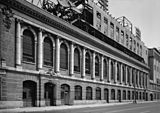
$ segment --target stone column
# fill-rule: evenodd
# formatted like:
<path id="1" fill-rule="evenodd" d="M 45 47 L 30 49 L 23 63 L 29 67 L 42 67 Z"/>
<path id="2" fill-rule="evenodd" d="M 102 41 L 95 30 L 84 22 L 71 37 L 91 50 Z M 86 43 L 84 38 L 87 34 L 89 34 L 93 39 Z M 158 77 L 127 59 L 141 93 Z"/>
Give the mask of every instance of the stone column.
<path id="1" fill-rule="evenodd" d="M 114 82 L 117 83 L 117 61 L 115 61 L 115 66 L 114 64 L 115 70 L 115 76 L 114 74 L 115 78 L 114 76 Z"/>
<path id="2" fill-rule="evenodd" d="M 42 29 L 39 29 L 38 38 L 38 69 L 42 69 L 43 61 L 43 48 L 42 35 Z"/>
<path id="3" fill-rule="evenodd" d="M 146 88 L 146 74 L 144 72 L 144 88 Z"/>
<path id="4" fill-rule="evenodd" d="M 121 85 L 123 82 L 123 64 L 121 62 L 120 67 L 121 73 L 120 80 Z"/>
<path id="5" fill-rule="evenodd" d="M 143 72 L 141 72 L 141 87 L 143 87 Z"/>
<path id="6" fill-rule="evenodd" d="M 137 86 L 138 88 L 140 84 L 139 83 L 139 70 L 137 70 Z"/>
<path id="7" fill-rule="evenodd" d="M 20 66 L 21 65 L 21 61 L 22 55 L 21 57 L 22 53 L 22 47 L 21 43 L 22 45 L 21 36 L 21 29 L 20 20 L 18 19 L 16 19 L 17 24 L 16 22 L 16 29 L 17 27 L 16 32 L 16 66 Z"/>
<path id="8" fill-rule="evenodd" d="M 128 66 L 126 64 L 125 69 L 125 79 L 126 77 L 125 83 L 127 86 L 128 76 Z"/>
<path id="9" fill-rule="evenodd" d="M 95 52 L 93 52 L 92 65 L 92 78 L 94 81 L 95 77 Z"/>
<path id="10" fill-rule="evenodd" d="M 86 77 L 85 76 L 85 52 L 86 52 L 85 48 L 83 48 L 82 53 L 82 78 Z"/>
<path id="11" fill-rule="evenodd" d="M 72 76 L 74 73 L 74 47 L 73 43 L 71 43 L 70 48 L 71 52 L 70 50 L 71 53 L 70 54 L 70 75 Z"/>
<path id="12" fill-rule="evenodd" d="M 109 72 L 108 75 L 108 82 L 111 82 L 111 59 L 109 57 L 108 62 L 108 67 L 109 65 L 108 72 Z"/>
<path id="13" fill-rule="evenodd" d="M 132 66 L 130 69 L 130 86 L 132 83 Z"/>
<path id="14" fill-rule="evenodd" d="M 101 76 L 100 80 L 103 81 L 104 75 L 103 71 L 104 73 L 104 68 L 103 64 L 104 66 L 103 62 L 104 58 L 105 57 L 101 56 Z"/>
<path id="15" fill-rule="evenodd" d="M 55 69 L 56 73 L 59 73 L 60 69 L 60 44 L 59 37 L 57 35 L 56 44 L 56 63 L 55 61 L 56 65 L 56 71 Z"/>

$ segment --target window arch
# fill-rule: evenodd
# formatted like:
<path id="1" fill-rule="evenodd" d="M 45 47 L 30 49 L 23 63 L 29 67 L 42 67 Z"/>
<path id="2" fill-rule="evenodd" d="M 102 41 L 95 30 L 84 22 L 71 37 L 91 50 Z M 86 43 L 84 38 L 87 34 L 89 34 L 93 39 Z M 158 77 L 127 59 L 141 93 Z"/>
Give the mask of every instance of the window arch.
<path id="1" fill-rule="evenodd" d="M 76 48 L 75 47 L 74 54 L 74 71 L 80 72 L 80 53 L 78 49 Z"/>
<path id="2" fill-rule="evenodd" d="M 44 58 L 43 56 L 44 61 L 44 65 L 47 65 L 52 66 L 53 64 L 53 47 L 52 40 L 48 37 L 47 36 L 44 40 L 43 49 L 43 54 Z"/>
<path id="3" fill-rule="evenodd" d="M 96 90 L 96 100 L 101 100 L 101 88 L 97 87 Z"/>
<path id="4" fill-rule="evenodd" d="M 99 59 L 96 55 L 95 60 L 95 76 L 99 76 Z"/>
<path id="5" fill-rule="evenodd" d="M 34 39 L 34 35 L 30 30 L 26 29 L 25 31 L 24 29 L 23 36 L 23 60 L 29 62 L 34 62 L 35 60 L 35 48 Z"/>
<path id="6" fill-rule="evenodd" d="M 114 80 L 114 64 L 111 60 L 111 80 Z"/>
<path id="7" fill-rule="evenodd" d="M 85 72 L 86 74 L 90 74 L 90 63 L 91 59 L 90 58 L 90 54 L 87 52 L 85 56 Z"/>
<path id="8" fill-rule="evenodd" d="M 107 79 L 107 62 L 104 58 L 103 65 L 103 73 L 104 79 Z"/>
<path id="9" fill-rule="evenodd" d="M 68 55 L 67 46 L 66 45 L 62 43 L 60 47 L 60 68 L 67 69 L 68 69 Z"/>
<path id="10" fill-rule="evenodd" d="M 82 100 L 82 87 L 78 85 L 76 86 L 75 87 L 75 100 Z"/>
<path id="11" fill-rule="evenodd" d="M 86 100 L 92 100 L 92 88 L 88 86 L 87 88 L 86 86 Z"/>
<path id="12" fill-rule="evenodd" d="M 115 100 L 115 90 L 113 89 L 111 89 L 111 99 L 114 100 Z"/>

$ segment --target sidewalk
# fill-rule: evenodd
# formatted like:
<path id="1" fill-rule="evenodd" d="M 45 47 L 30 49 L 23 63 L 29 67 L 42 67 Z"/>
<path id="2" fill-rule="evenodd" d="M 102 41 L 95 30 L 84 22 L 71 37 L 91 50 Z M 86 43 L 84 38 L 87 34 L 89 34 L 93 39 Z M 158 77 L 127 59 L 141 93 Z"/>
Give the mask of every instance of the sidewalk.
<path id="1" fill-rule="evenodd" d="M 95 104 L 81 105 L 64 106 L 54 106 L 40 107 L 31 107 L 21 108 L 7 109 L 0 109 L 0 113 L 22 113 L 26 112 L 25 113 L 29 112 L 48 111 L 57 110 L 72 109 L 84 108 L 89 107 L 93 107 L 108 106 L 123 105 L 127 104 L 131 104 L 133 102 L 125 102 L 121 103 L 111 103 L 99 104 Z M 145 101 L 141 102 L 137 102 L 137 104 L 143 103 L 158 102 L 156 101 Z"/>

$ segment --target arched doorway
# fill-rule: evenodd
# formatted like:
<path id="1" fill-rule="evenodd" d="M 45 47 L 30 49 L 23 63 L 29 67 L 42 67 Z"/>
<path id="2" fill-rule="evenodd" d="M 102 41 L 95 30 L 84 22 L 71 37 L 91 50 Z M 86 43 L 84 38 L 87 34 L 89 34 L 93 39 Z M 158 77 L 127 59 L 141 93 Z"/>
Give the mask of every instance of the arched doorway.
<path id="1" fill-rule="evenodd" d="M 37 99 L 36 94 L 37 96 L 37 92 L 36 89 L 37 91 L 37 86 L 36 82 L 28 80 L 26 81 L 24 81 L 23 84 L 23 106 L 26 107 L 31 107 L 36 106 L 36 101 Z"/>
<path id="2" fill-rule="evenodd" d="M 153 100 L 153 94 L 150 94 L 150 98 L 152 102 Z"/>
<path id="3" fill-rule="evenodd" d="M 121 101 L 121 90 L 118 90 L 117 94 L 118 92 L 117 96 L 119 96 L 117 98 L 120 103 Z"/>
<path id="4" fill-rule="evenodd" d="M 51 83 L 45 83 L 44 88 L 45 89 L 44 94 L 45 102 L 46 106 L 51 106 L 55 105 L 55 98 L 54 91 L 55 85 Z"/>
<path id="5" fill-rule="evenodd" d="M 109 91 L 106 87 L 106 89 L 104 89 L 104 101 L 105 99 L 108 104 L 109 102 Z"/>
<path id="6" fill-rule="evenodd" d="M 61 96 L 62 104 L 67 105 L 69 105 L 70 95 L 70 89 L 69 85 L 65 84 L 61 85 Z"/>

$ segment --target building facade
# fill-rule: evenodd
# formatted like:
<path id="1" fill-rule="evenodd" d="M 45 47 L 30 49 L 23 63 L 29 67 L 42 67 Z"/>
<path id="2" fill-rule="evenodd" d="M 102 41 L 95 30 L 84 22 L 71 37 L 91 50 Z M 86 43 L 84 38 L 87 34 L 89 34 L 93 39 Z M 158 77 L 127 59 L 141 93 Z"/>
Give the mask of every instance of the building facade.
<path id="1" fill-rule="evenodd" d="M 149 95 L 151 100 L 159 100 L 160 98 L 160 52 L 155 48 L 149 48 L 149 59 L 148 57 L 149 62 L 148 62 L 150 67 L 150 71 L 149 76 L 150 80 L 149 82 L 150 86 L 149 84 L 150 95 Z"/>
<path id="2" fill-rule="evenodd" d="M 106 103 L 113 102 L 126 102 L 136 100 L 145 101 L 143 100 L 148 100 L 149 74 L 148 61 L 148 52 L 143 42 L 138 38 L 128 29 L 106 12 L 105 12 L 93 1 L 88 2 L 93 9 L 92 10 L 94 19 L 92 27 L 82 21 L 78 21 L 74 23 L 71 23 L 59 17 L 52 14 L 48 11 L 37 5 L 29 0 L 0 0 L 0 7 L 0 60 L 0 108 L 19 107 L 42 106 L 69 105 L 76 104 Z M 92 29 L 93 32 L 88 31 Z M 98 16 L 99 20 L 96 20 Z"/>

